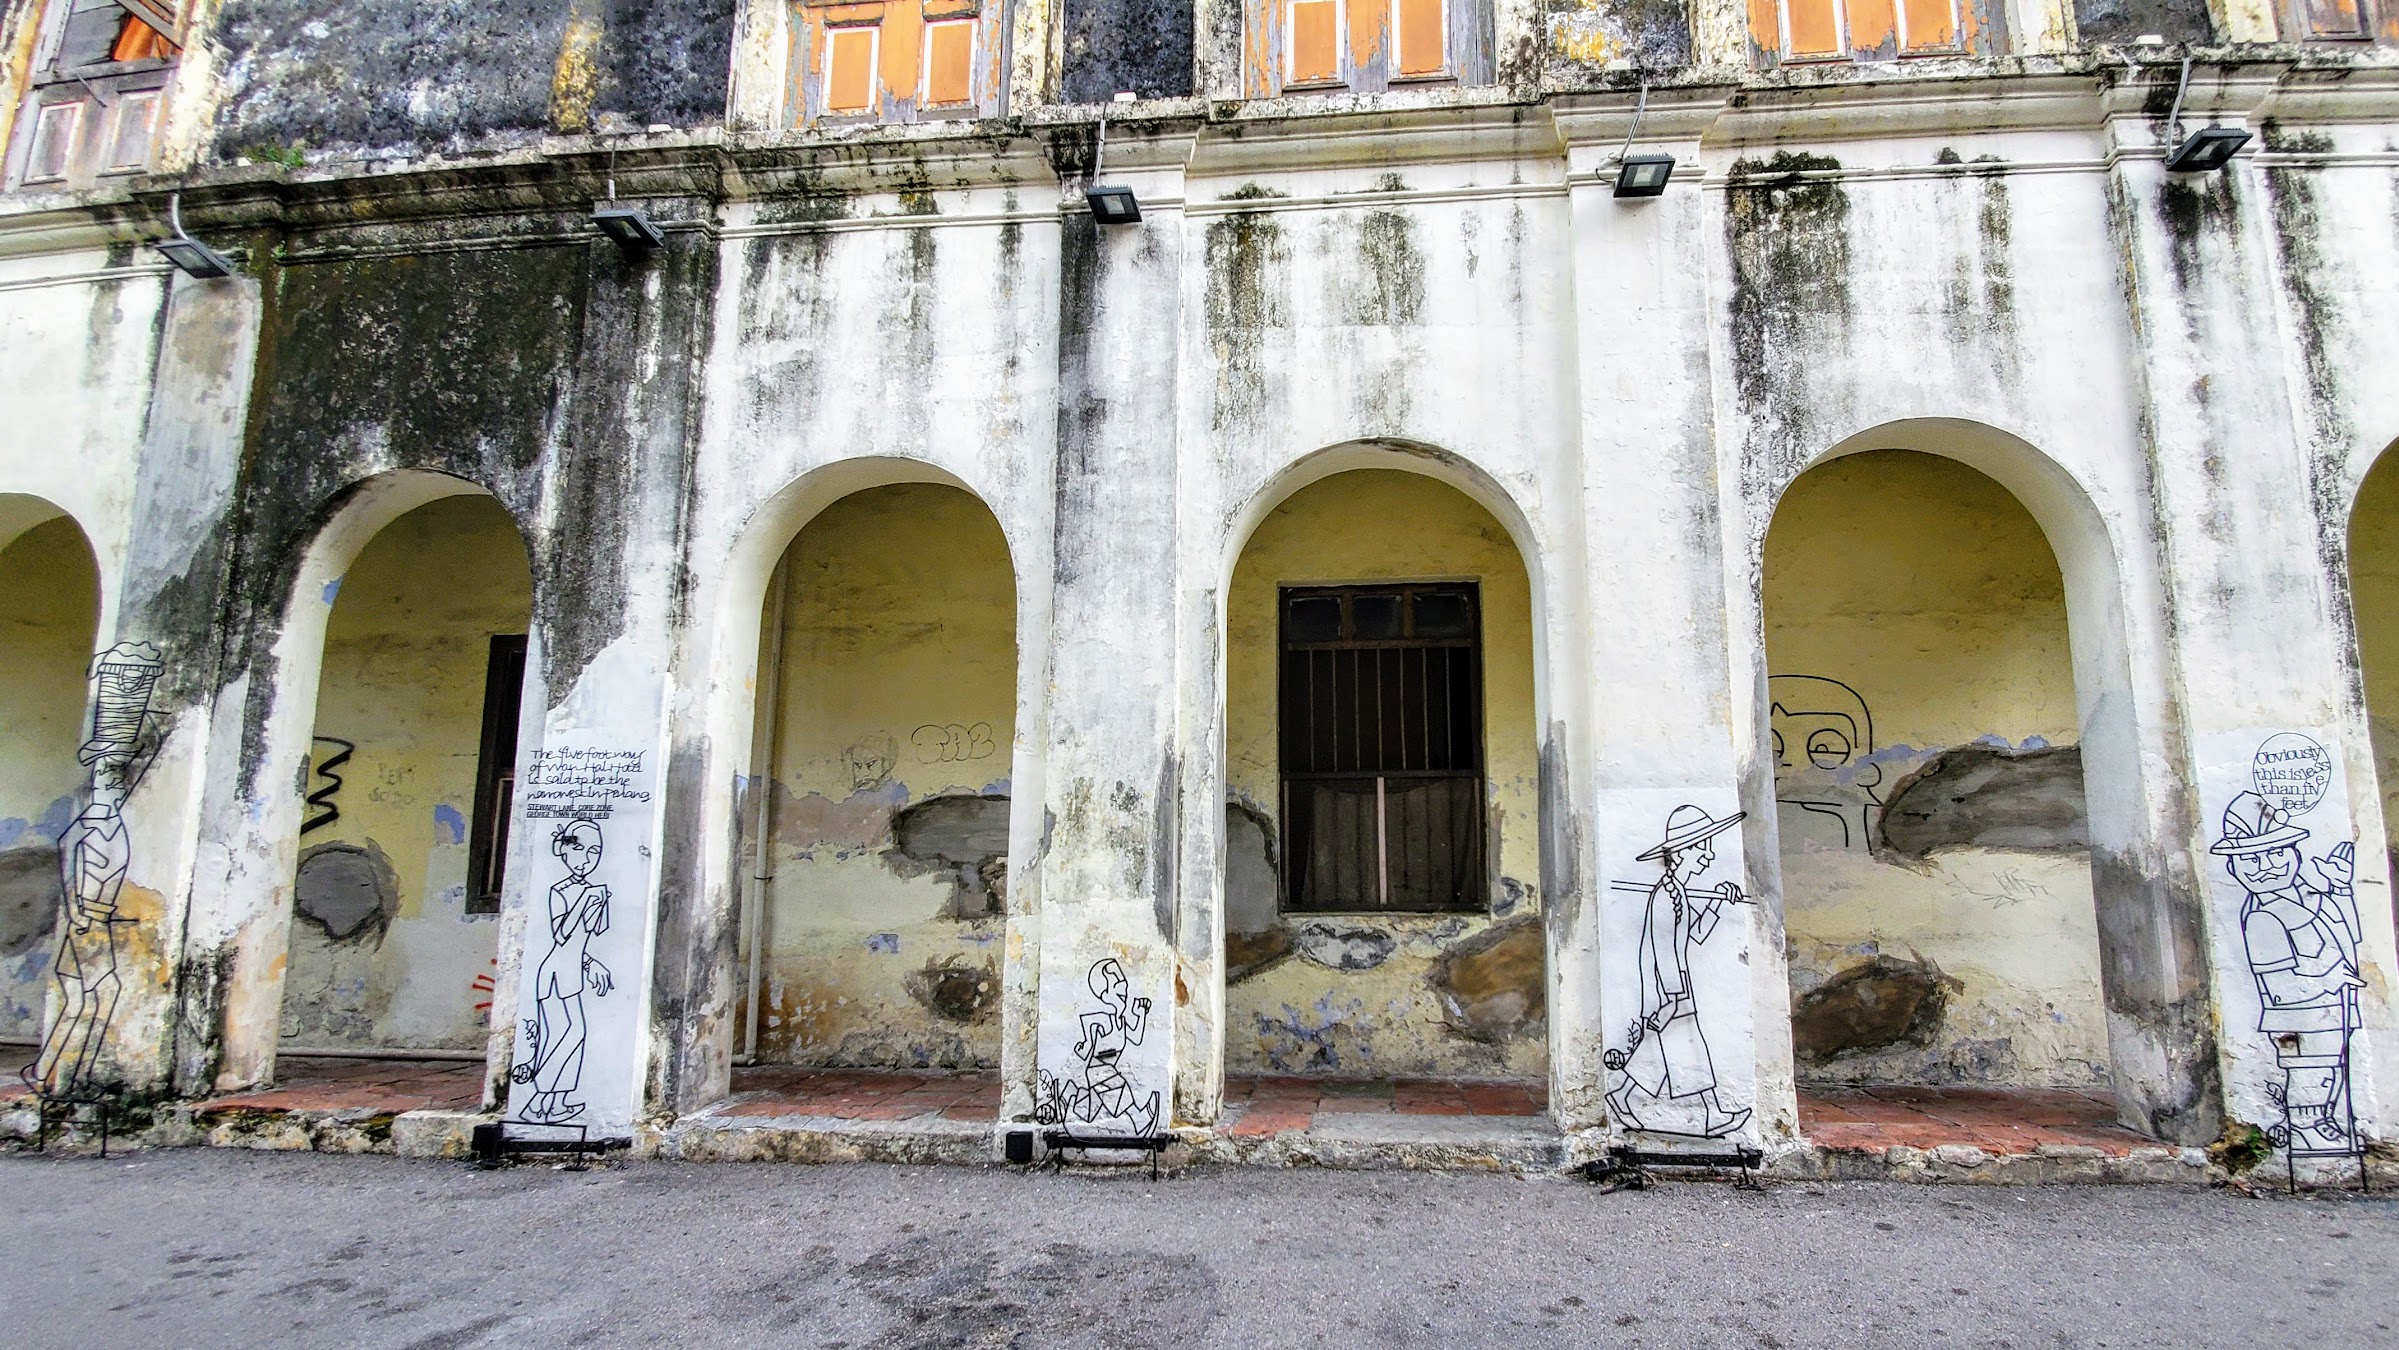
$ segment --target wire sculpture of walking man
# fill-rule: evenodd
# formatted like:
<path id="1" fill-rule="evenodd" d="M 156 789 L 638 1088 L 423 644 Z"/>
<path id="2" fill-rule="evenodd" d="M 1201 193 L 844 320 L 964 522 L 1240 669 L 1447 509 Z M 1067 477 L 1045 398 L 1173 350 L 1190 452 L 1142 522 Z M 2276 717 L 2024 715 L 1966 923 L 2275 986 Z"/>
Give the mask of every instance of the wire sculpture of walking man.
<path id="1" fill-rule="evenodd" d="M 1741 811 L 1719 820 L 1700 807 L 1686 804 L 1672 810 L 1662 843 L 1638 855 L 1639 861 L 1659 863 L 1661 874 L 1648 890 L 1639 953 L 1641 1018 L 1632 1026 L 1630 1045 L 1604 1054 L 1604 1065 L 1622 1078 L 1605 1099 L 1611 1114 L 1629 1130 L 1651 1129 L 1635 1108 L 1636 1093 L 1655 1103 L 1692 1103 L 1701 1112 L 1697 1131 L 1668 1131 L 1714 1138 L 1731 1134 L 1750 1118 L 1750 1108 L 1729 1108 L 1721 1102 L 1710 1050 L 1703 1035 L 1690 969 L 1691 948 L 1704 943 L 1717 926 L 1725 905 L 1749 903 L 1741 887 L 1730 880 L 1703 889 L 1696 883 L 1716 861 L 1711 840 L 1745 818 Z M 1641 890 L 1639 883 L 1619 883 L 1617 889 Z"/>
<path id="2" fill-rule="evenodd" d="M 530 1045 L 530 1057 L 511 1071 L 511 1082 L 533 1085 L 534 1095 L 523 1107 L 522 1118 L 532 1123 L 561 1124 L 583 1114 L 585 1104 L 569 1100 L 578 1090 L 588 1032 L 584 993 L 605 998 L 614 986 L 609 969 L 589 952 L 589 944 L 610 927 L 609 887 L 590 880 L 605 851 L 601 826 L 589 819 L 576 819 L 555 830 L 550 847 L 569 873 L 547 892 L 547 919 L 553 944 L 538 966 L 535 975 L 536 1017 L 526 1021 L 524 1029 Z"/>
<path id="3" fill-rule="evenodd" d="M 150 698 L 164 667 L 156 646 L 125 641 L 99 656 L 94 668 L 95 691 L 92 730 L 77 756 L 92 772 L 91 800 L 59 839 L 66 915 L 53 973 L 60 993 L 60 1011 L 49 1027 L 36 1060 L 21 1071 L 22 1080 L 46 1098 L 76 1098 L 88 1095 L 121 992 L 117 928 L 135 922 L 119 914 L 118 902 L 132 857 L 122 808 L 156 750 L 147 732 Z"/>

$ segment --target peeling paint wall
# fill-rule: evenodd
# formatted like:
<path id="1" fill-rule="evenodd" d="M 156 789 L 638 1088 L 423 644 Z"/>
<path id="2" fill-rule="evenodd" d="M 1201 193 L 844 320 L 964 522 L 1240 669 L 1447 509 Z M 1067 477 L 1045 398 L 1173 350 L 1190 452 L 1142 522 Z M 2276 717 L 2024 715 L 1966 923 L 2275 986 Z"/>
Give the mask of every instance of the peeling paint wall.
<path id="1" fill-rule="evenodd" d="M 2385 827 L 2386 849 L 2399 839 L 2399 459 L 2386 454 L 2378 460 L 2359 490 L 2350 521 L 2348 544 L 2349 578 L 2364 701 Z M 2352 792 L 2360 792 L 2363 784 L 2353 784 Z"/>
<path id="2" fill-rule="evenodd" d="M 773 881 L 767 892 L 757 1058 L 770 1063 L 991 1069 L 997 1062 L 1016 661 L 1014 580 L 1005 542 L 989 509 L 967 492 L 941 485 L 911 484 L 866 489 L 832 504 L 806 526 L 787 554 L 770 837 Z M 744 814 L 744 850 L 753 847 L 754 815 Z"/>
<path id="3" fill-rule="evenodd" d="M 1802 1080 L 2101 1087 L 2110 1079 L 2079 765 L 2070 758 L 2078 735 L 2061 575 L 2038 525 L 2001 486 L 1958 462 L 1914 451 L 1866 451 L 1804 473 L 1783 496 L 1765 550 L 1766 641 L 1796 1053 Z"/>
<path id="4" fill-rule="evenodd" d="M 52 938 L 63 904 L 58 841 L 82 805 L 87 777 L 76 757 L 85 731 L 87 676 L 99 612 L 98 576 L 89 545 L 72 519 L 58 515 L 0 543 L 0 1038 L 31 1039 L 40 1035 L 54 946 Z"/>
<path id="5" fill-rule="evenodd" d="M 1228 974 L 1226 1065 L 1228 1072 L 1304 1073 L 1357 1077 L 1449 1073 L 1530 1076 L 1546 1072 L 1545 976 L 1539 912 L 1538 774 L 1529 582 L 1516 544 L 1490 512 L 1434 478 L 1384 469 L 1338 474 L 1300 490 L 1270 513 L 1253 533 L 1234 571 L 1226 612 L 1228 794 L 1246 828 L 1232 831 L 1227 903 L 1228 955 L 1241 966 Z M 1428 579 L 1476 580 L 1481 596 L 1489 915 L 1277 914 L 1273 890 L 1280 849 L 1271 830 L 1280 810 L 1277 588 L 1292 585 Z"/>
<path id="6" fill-rule="evenodd" d="M 521 537 L 499 503 L 479 494 L 443 499 L 404 515 L 379 533 L 325 597 L 331 604 L 315 720 L 314 762 L 324 766 L 348 745 L 348 760 L 311 775 L 309 816 L 334 818 L 302 834 L 283 992 L 281 1039 L 289 1047 L 479 1049 L 486 1029 L 496 961 L 497 915 L 468 913 L 468 865 L 490 637 L 526 631 L 531 582 Z"/>

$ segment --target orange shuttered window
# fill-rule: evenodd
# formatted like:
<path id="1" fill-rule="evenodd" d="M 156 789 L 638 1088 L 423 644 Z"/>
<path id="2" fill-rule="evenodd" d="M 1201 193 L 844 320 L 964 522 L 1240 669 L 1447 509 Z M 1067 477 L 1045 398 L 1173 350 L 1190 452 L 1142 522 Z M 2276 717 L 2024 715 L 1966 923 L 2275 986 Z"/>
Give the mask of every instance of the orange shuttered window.
<path id="1" fill-rule="evenodd" d="M 873 102 L 873 87 L 878 51 L 879 28 L 875 26 L 851 26 L 827 29 L 824 82 L 826 110 L 831 113 L 854 113 L 868 110 Z"/>
<path id="2" fill-rule="evenodd" d="M 976 21 L 968 19 L 933 23 L 926 29 L 923 101 L 930 106 L 965 104 L 972 100 L 972 67 Z"/>
<path id="3" fill-rule="evenodd" d="M 1783 47 L 1787 56 L 1800 59 L 1833 57 L 1846 54 L 1847 46 L 1843 33 L 1844 23 L 1839 0 L 1784 0 L 1783 28 L 1788 40 Z"/>
<path id="4" fill-rule="evenodd" d="M 1445 0 L 1394 0 L 1397 13 L 1397 65 L 1402 77 L 1436 75 L 1444 72 L 1447 66 Z"/>
<path id="5" fill-rule="evenodd" d="M 2359 0 L 2307 0 L 2305 7 L 2309 37 L 2359 37 L 2365 35 L 2365 25 Z"/>
<path id="6" fill-rule="evenodd" d="M 1289 69 L 1288 82 L 1295 84 L 1321 83 L 1337 79 L 1339 72 L 1339 0 L 1292 0 L 1288 36 Z"/>
<path id="7" fill-rule="evenodd" d="M 1952 0 L 1901 0 L 1905 31 L 1904 51 L 1913 52 L 1955 49 L 1958 44 L 1957 18 Z"/>

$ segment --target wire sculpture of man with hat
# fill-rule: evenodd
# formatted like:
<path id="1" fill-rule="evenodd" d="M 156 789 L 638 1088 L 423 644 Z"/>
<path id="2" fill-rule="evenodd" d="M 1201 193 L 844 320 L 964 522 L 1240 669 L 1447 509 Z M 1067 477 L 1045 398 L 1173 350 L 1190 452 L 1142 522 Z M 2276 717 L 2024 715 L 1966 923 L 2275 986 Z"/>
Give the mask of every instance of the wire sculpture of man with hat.
<path id="1" fill-rule="evenodd" d="M 1630 1129 L 1649 1129 L 1633 1107 L 1636 1092 L 1655 1101 L 1695 1105 L 1700 1114 L 1697 1134 L 1713 1138 L 1731 1134 L 1750 1118 L 1750 1108 L 1728 1108 L 1719 1098 L 1712 1057 L 1703 1034 L 1691 980 L 1690 952 L 1715 930 L 1724 905 L 1749 902 L 1741 887 L 1730 880 L 1703 889 L 1696 884 L 1715 862 L 1713 839 L 1745 818 L 1741 811 L 1717 820 L 1699 806 L 1685 804 L 1670 813 L 1663 842 L 1638 855 L 1640 861 L 1659 863 L 1662 876 L 1648 888 L 1639 953 L 1641 1018 L 1633 1025 L 1631 1045 L 1605 1054 L 1604 1064 L 1623 1078 L 1605 1100 L 1613 1116 Z M 1640 884 L 1618 882 L 1617 889 L 1642 890 Z"/>
<path id="2" fill-rule="evenodd" d="M 2352 1150 L 2350 1115 L 2343 1105 L 2349 1033 L 2358 1023 L 2356 990 L 2364 986 L 2358 970 L 2353 888 L 2354 848 L 2350 842 L 2337 843 L 2326 857 L 2311 861 L 2318 885 L 2303 878 L 2300 844 L 2311 835 L 2255 791 L 2234 796 L 2222 818 L 2223 836 L 2208 851 L 2225 858 L 2228 872 L 2247 894 L 2240 916 L 2242 935 L 2262 1006 L 2258 1028 L 2271 1038 L 2284 1079 L 2279 1091 L 2288 1138 L 2275 1140 L 2298 1152 L 2346 1153 Z"/>

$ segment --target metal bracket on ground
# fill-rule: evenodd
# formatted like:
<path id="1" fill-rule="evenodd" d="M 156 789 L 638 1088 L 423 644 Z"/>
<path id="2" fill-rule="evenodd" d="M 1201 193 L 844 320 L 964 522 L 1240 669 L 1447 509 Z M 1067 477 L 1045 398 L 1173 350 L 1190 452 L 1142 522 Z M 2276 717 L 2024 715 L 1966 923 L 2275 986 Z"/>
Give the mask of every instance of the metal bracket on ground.
<path id="1" fill-rule="evenodd" d="M 1085 1135 L 1062 1129 L 1048 1129 L 1041 1133 L 1042 1144 L 1050 1151 L 1049 1163 L 1055 1168 L 1063 1166 L 1065 1150 L 1079 1150 L 1147 1151 L 1150 1155 L 1150 1170 L 1153 1181 L 1160 1176 L 1160 1159 L 1164 1150 L 1173 1143 L 1173 1136 L 1164 1134 L 1144 1135 Z"/>
<path id="2" fill-rule="evenodd" d="M 565 1154 L 574 1158 L 568 1170 L 586 1170 L 585 1156 L 630 1149 L 631 1139 L 622 1137 L 591 1139 L 588 1126 L 514 1121 L 477 1123 L 471 1133 L 471 1152 L 478 1167 L 498 1168 L 508 1156 L 532 1154 Z M 527 1129 L 573 1132 L 571 1137 L 562 1134 L 545 1136 L 510 1136 L 507 1128 L 512 1125 Z"/>
<path id="3" fill-rule="evenodd" d="M 1587 1180 L 1602 1185 L 1604 1192 L 1647 1189 L 1657 1181 L 1652 1169 L 1675 1168 L 1734 1169 L 1737 1189 L 1764 1190 L 1757 1173 L 1763 1162 L 1763 1150 L 1741 1145 L 1728 1152 L 1655 1151 L 1617 1144 L 1608 1148 L 1606 1157 L 1586 1162 L 1582 1167 Z"/>
<path id="4" fill-rule="evenodd" d="M 55 1095 L 37 1092 L 36 1099 L 38 1112 L 36 1150 L 46 1152 L 48 1138 L 53 1124 L 75 1124 L 74 1115 L 78 1108 L 90 1108 L 96 1117 L 100 1135 L 100 1158 L 107 1159 L 110 1139 L 108 1102 L 105 1097 L 86 1095 Z"/>

